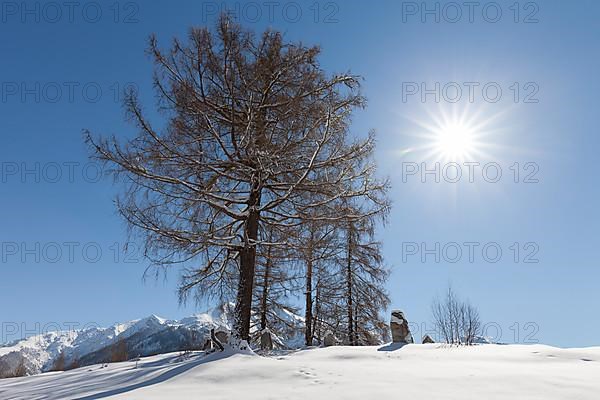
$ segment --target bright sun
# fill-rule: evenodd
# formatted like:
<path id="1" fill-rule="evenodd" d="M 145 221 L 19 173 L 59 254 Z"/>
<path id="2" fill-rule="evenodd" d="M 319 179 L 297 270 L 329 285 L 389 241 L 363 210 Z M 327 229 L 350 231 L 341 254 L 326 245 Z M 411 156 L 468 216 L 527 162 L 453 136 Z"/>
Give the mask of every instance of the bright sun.
<path id="1" fill-rule="evenodd" d="M 496 152 L 502 150 L 490 140 L 503 132 L 498 126 L 504 115 L 504 111 L 494 114 L 487 113 L 485 108 L 471 109 L 467 106 L 461 107 L 453 104 L 452 108 L 440 106 L 436 109 L 425 108 L 425 114 L 416 120 L 413 116 L 409 118 L 418 128 L 408 134 L 418 139 L 413 145 L 403 150 L 403 154 L 410 153 L 421 153 L 420 157 L 428 161 L 455 162 L 476 161 L 480 159 L 494 158 L 490 151 Z"/>
<path id="2" fill-rule="evenodd" d="M 435 132 L 434 145 L 435 151 L 444 157 L 444 158 L 452 160 L 461 159 L 469 155 L 475 148 L 475 133 L 472 128 L 465 124 L 452 122 L 439 127 Z"/>

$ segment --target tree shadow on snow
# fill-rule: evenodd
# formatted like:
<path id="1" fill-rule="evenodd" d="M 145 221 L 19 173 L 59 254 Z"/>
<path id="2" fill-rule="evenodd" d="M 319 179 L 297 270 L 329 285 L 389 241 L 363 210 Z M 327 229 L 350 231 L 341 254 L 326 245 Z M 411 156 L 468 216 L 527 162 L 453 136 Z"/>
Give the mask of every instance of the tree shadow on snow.
<path id="1" fill-rule="evenodd" d="M 385 351 L 389 352 L 390 351 L 394 351 L 400 349 L 408 343 L 390 343 L 388 344 L 383 346 L 377 349 L 377 351 Z"/>
<path id="2" fill-rule="evenodd" d="M 127 386 L 113 389 L 99 393 L 77 398 L 76 400 L 91 400 L 100 399 L 124 393 L 145 387 L 151 386 L 168 380 L 189 370 L 203 364 L 214 361 L 227 358 L 235 354 L 231 352 L 222 352 L 210 354 L 196 361 L 192 361 L 170 369 L 155 377 L 146 381 L 141 382 Z"/>

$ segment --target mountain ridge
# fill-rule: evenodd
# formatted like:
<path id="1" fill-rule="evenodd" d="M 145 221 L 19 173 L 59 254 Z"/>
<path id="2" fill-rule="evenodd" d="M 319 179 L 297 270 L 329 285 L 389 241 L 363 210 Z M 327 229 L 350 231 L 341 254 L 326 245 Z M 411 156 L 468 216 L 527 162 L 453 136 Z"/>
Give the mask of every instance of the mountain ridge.
<path id="1" fill-rule="evenodd" d="M 224 303 L 210 310 L 179 319 L 167 319 L 154 314 L 142 318 L 115 324 L 107 327 L 90 327 L 86 329 L 48 332 L 13 341 L 0 346 L 0 377 L 12 377 L 21 364 L 26 375 L 32 375 L 57 369 L 68 369 L 81 366 L 134 358 L 179 351 L 198 350 L 206 348 L 211 329 L 231 330 L 233 304 Z M 279 316 L 285 319 L 287 337 L 281 338 L 277 337 L 276 342 L 283 347 L 295 347 L 301 344 L 303 318 L 287 311 Z"/>

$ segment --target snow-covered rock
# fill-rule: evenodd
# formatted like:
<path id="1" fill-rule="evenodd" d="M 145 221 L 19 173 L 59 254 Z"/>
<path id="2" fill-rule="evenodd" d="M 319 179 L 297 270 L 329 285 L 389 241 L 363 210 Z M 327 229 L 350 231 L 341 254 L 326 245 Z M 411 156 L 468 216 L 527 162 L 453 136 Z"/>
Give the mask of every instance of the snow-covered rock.
<path id="1" fill-rule="evenodd" d="M 402 343 L 406 344 L 413 343 L 413 338 L 410 331 L 409 326 L 404 314 L 401 310 L 393 310 L 391 313 L 390 327 L 392 335 L 392 339 L 393 343 Z"/>
<path id="2" fill-rule="evenodd" d="M 260 341 L 260 346 L 261 350 L 273 350 L 273 344 L 272 335 L 269 329 L 267 328 L 261 332 Z"/>
<path id="3" fill-rule="evenodd" d="M 422 344 L 432 344 L 436 342 L 429 336 L 429 335 L 425 335 L 422 339 Z"/>
<path id="4" fill-rule="evenodd" d="M 327 347 L 334 346 L 337 344 L 337 340 L 335 336 L 332 331 L 327 331 L 324 336 L 323 343 L 324 346 Z"/>

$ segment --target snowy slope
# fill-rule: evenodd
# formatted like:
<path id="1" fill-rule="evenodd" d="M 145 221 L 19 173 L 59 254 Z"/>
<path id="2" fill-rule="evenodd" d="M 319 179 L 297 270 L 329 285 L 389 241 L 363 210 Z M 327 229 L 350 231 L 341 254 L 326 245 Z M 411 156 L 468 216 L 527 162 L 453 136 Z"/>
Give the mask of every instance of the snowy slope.
<path id="1" fill-rule="evenodd" d="M 67 366 L 75 360 L 96 362 L 100 362 L 117 340 L 127 340 L 131 349 L 135 349 L 135 345 L 162 332 L 181 327 L 188 328 L 195 327 L 204 328 L 203 333 L 212 326 L 217 325 L 205 315 L 190 318 L 180 321 L 168 321 L 153 315 L 146 318 L 104 328 L 93 327 L 88 329 L 64 332 L 51 332 L 21 340 L 0 347 L 0 366 L 6 369 L 7 360 L 16 360 L 16 355 L 23 356 L 28 374 L 34 374 L 51 369 L 55 361 L 62 352 L 65 356 Z M 148 346 L 148 355 L 153 351 L 152 346 Z"/>
<path id="2" fill-rule="evenodd" d="M 540 345 L 482 345 L 471 347 L 450 348 L 440 345 L 422 345 L 416 344 L 397 349 L 389 346 L 377 347 L 332 347 L 300 351 L 283 356 L 265 357 L 254 355 L 197 353 L 184 361 L 174 354 L 156 356 L 143 359 L 136 369 L 135 362 L 110 364 L 106 369 L 96 366 L 65 372 L 43 374 L 30 377 L 0 380 L 0 399 L 11 399 L 172 399 L 202 398 L 207 399 L 354 399 L 387 398 L 456 400 L 483 399 L 489 400 L 506 399 L 549 400 L 562 399 L 597 400 L 600 396 L 600 348 L 561 349 Z"/>
<path id="3" fill-rule="evenodd" d="M 194 331 L 199 334 L 197 338 L 198 343 L 207 339 L 211 328 L 217 328 L 223 325 L 223 317 L 214 311 L 209 314 L 201 314 L 186 318 L 179 321 L 163 319 L 154 315 L 141 319 L 115 325 L 105 328 L 92 327 L 87 329 L 64 332 L 51 332 L 34 336 L 5 345 L 0 347 L 0 366 L 6 367 L 6 360 L 16 360 L 16 354 L 24 357 L 28 374 L 35 374 L 51 369 L 55 361 L 62 352 L 65 356 L 67 366 L 76 359 L 84 365 L 101 362 L 108 357 L 112 346 L 119 340 L 125 340 L 132 356 L 153 354 L 177 350 L 189 340 L 184 333 Z M 165 347 L 165 351 L 160 350 Z"/>
<path id="4" fill-rule="evenodd" d="M 28 374 L 32 375 L 51 370 L 60 354 L 64 355 L 67 369 L 75 361 L 82 366 L 105 362 L 111 360 L 111 352 L 117 342 L 124 341 L 130 358 L 171 352 L 193 348 L 200 350 L 209 338 L 211 329 L 230 329 L 233 304 L 224 303 L 206 313 L 194 315 L 180 320 L 167 320 L 154 315 L 141 319 L 115 325 L 105 328 L 94 327 L 89 329 L 64 332 L 51 332 L 34 336 L 5 345 L 0 346 L 0 376 L 15 369 L 22 358 Z M 279 317 L 282 327 L 279 331 L 285 333 L 280 342 L 286 347 L 295 347 L 302 344 L 303 319 L 292 313 L 282 312 Z"/>

